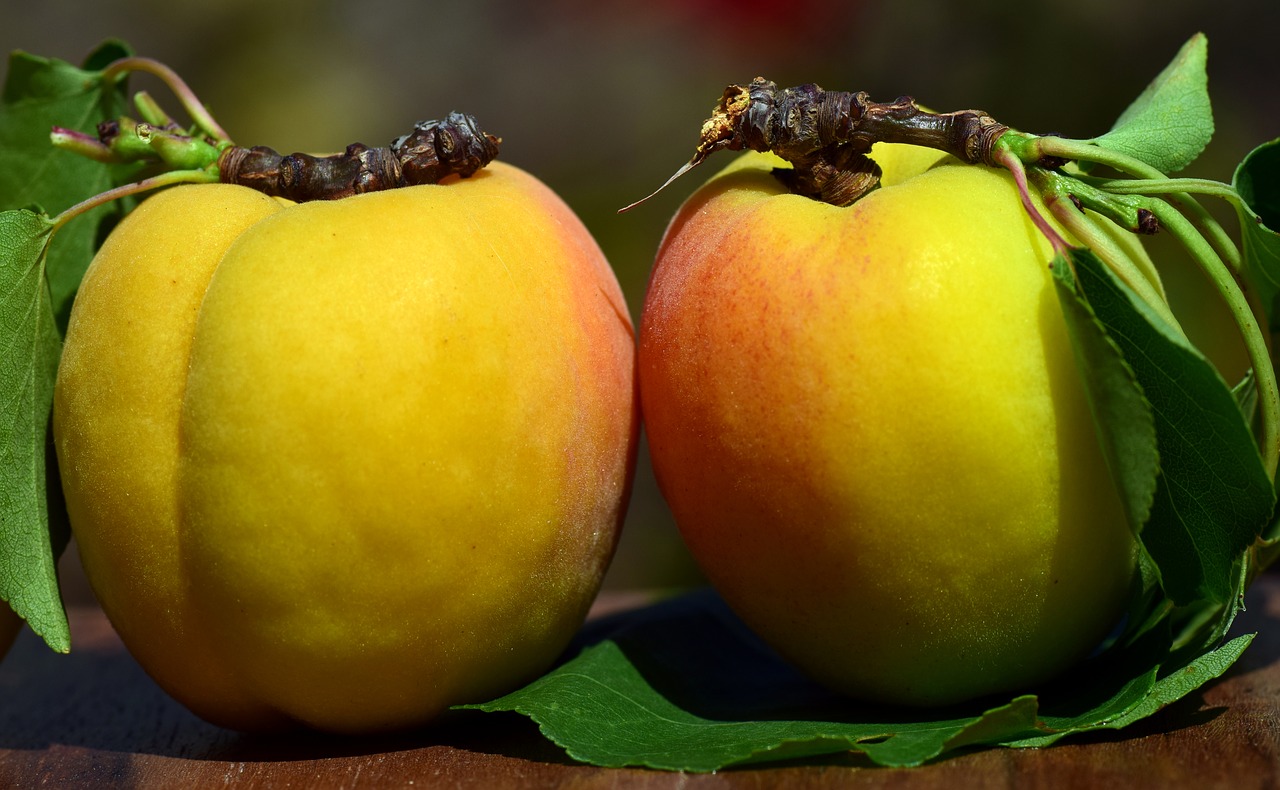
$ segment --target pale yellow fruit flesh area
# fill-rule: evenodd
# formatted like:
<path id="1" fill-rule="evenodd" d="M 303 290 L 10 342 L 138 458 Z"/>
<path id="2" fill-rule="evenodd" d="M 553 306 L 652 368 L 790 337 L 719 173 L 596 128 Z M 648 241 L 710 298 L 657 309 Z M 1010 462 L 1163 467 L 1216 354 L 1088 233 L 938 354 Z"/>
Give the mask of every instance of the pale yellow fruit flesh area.
<path id="1" fill-rule="evenodd" d="M 576 218 L 546 188 L 518 170 L 495 164 L 473 179 L 290 208 L 245 230 L 219 259 L 192 324 L 177 333 L 194 340 L 168 419 L 179 439 L 169 498 L 177 504 L 178 539 L 157 552 L 179 560 L 190 598 L 172 607 L 200 629 L 254 704 L 315 727 L 343 731 L 390 729 L 427 721 L 451 703 L 480 700 L 528 680 L 555 658 L 581 622 L 614 547 L 634 451 L 633 339 L 621 293 L 600 252 Z M 153 574 L 162 561 L 150 555 L 120 558 L 139 575 Z M 128 603 L 139 610 L 165 608 L 133 595 Z M 255 726 L 247 705 L 231 726 Z M 98 489 L 117 482 L 104 470 Z"/>
<path id="2" fill-rule="evenodd" d="M 266 726 L 279 718 L 251 699 L 214 649 L 202 625 L 191 618 L 186 574 L 179 561 L 177 479 L 179 456 L 178 422 L 195 324 L 206 287 L 227 246 L 247 228 L 282 208 L 278 201 L 236 186 L 165 190 L 145 201 L 112 232 L 84 277 L 72 313 L 55 389 L 54 430 L 68 512 L 87 574 L 101 604 L 130 650 L 163 688 L 213 721 Z"/>
<path id="3" fill-rule="evenodd" d="M 939 704 L 1043 681 L 1080 658 L 1103 638 L 1120 614 L 1133 568 L 1133 545 L 1097 441 L 1047 266 L 1051 251 L 1026 217 L 1008 176 L 985 168 L 949 164 L 908 179 L 887 171 L 886 187 L 843 210 L 787 193 L 750 157 L 681 212 L 660 253 L 642 329 L 642 395 L 659 480 L 695 556 L 744 619 L 813 676 L 844 692 L 892 702 Z"/>

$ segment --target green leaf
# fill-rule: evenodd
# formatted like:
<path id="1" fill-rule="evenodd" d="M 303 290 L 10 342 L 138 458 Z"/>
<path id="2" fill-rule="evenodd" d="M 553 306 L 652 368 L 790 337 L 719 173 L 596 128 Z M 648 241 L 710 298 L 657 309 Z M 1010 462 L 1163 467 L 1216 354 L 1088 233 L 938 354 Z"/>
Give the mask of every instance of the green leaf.
<path id="1" fill-rule="evenodd" d="M 1214 128 L 1206 74 L 1207 40 L 1203 34 L 1196 34 L 1182 47 L 1173 60 L 1122 114 L 1109 132 L 1091 141 L 1098 146 L 1139 159 L 1165 173 L 1178 172 L 1196 159 L 1211 139 Z"/>
<path id="2" fill-rule="evenodd" d="M 881 708 L 857 708 L 819 688 L 781 660 L 743 626 L 713 592 L 703 591 L 623 617 L 616 632 L 524 689 L 489 703 L 459 707 L 487 711 L 515 710 L 537 721 L 544 735 L 581 761 L 604 766 L 638 765 L 668 770 L 712 771 L 732 765 L 860 751 L 881 765 L 916 765 L 952 749 L 997 738 L 1028 734 L 1034 726 L 1035 700 L 1021 698 L 1003 706 L 935 718 Z"/>
<path id="3" fill-rule="evenodd" d="M 1043 747 L 1048 746 L 1069 735 L 1098 730 L 1119 730 L 1155 713 L 1164 707 L 1192 693 L 1208 682 L 1221 676 L 1234 663 L 1253 640 L 1254 634 L 1245 634 L 1198 656 L 1193 660 L 1161 674 L 1158 680 L 1146 675 L 1141 680 L 1150 680 L 1149 687 L 1137 702 L 1114 716 L 1088 716 L 1081 719 L 1094 718 L 1094 723 L 1073 722 L 1070 728 L 1048 734 L 1008 742 L 1002 745 L 1017 747 Z M 1050 728 L 1058 723 L 1049 722 Z"/>
<path id="4" fill-rule="evenodd" d="M 1096 728 L 1119 729 L 1154 713 L 1161 708 L 1182 698 L 1225 673 L 1253 641 L 1255 634 L 1244 634 L 1212 650 L 1181 666 L 1175 671 L 1164 675 L 1141 703 L 1115 719 L 1100 725 Z"/>
<path id="5" fill-rule="evenodd" d="M 1078 287 L 1132 369 L 1154 414 L 1161 469 L 1149 519 L 1141 531 L 1141 541 L 1159 569 L 1161 583 L 1167 595 L 1177 604 L 1227 603 L 1236 597 L 1235 570 L 1240 558 L 1267 524 L 1275 506 L 1275 492 L 1263 466 L 1250 429 L 1233 393 L 1214 368 L 1181 334 L 1172 330 L 1091 252 L 1077 249 L 1072 256 Z M 1123 426 L 1104 426 L 1105 430 L 1120 430 Z"/>
<path id="6" fill-rule="evenodd" d="M 1234 174 L 1232 184 L 1242 200 L 1238 207 L 1246 271 L 1266 313 L 1269 328 L 1273 333 L 1280 330 L 1280 137 L 1256 148 L 1245 157 Z"/>
<path id="7" fill-rule="evenodd" d="M 103 80 L 102 69 L 130 52 L 123 44 L 107 41 L 86 59 L 84 68 L 20 52 L 12 53 L 0 98 L 0 246 L 0 322 L 5 350 L 0 369 L 0 454 L 0 594 L 54 650 L 69 650 L 67 625 L 56 582 L 56 559 L 66 544 L 68 532 L 50 431 L 52 393 L 60 351 L 60 339 L 76 289 L 100 239 L 122 212 L 120 205 L 95 208 L 57 230 L 47 216 L 22 209 L 32 205 L 60 212 L 129 178 L 129 173 L 53 148 L 48 135 L 54 125 L 92 133 L 100 121 L 123 114 L 126 99 L 124 82 Z"/>
<path id="8" fill-rule="evenodd" d="M 1131 367 L 1088 303 L 1080 294 L 1070 267 L 1064 258 L 1058 257 L 1053 264 L 1054 281 L 1078 368 L 1081 372 L 1097 431 L 1111 475 L 1117 486 L 1133 533 L 1137 536 L 1148 519 L 1157 490 L 1160 468 L 1154 414 Z"/>
<path id="9" fill-rule="evenodd" d="M 61 349 L 43 266 L 54 226 L 47 218 L 27 210 L 0 212 L 0 323 L 3 352 L 0 356 L 0 596 L 54 649 L 65 653 L 69 648 L 68 626 L 57 588 L 55 557 L 66 544 L 65 525 L 57 516 L 61 511 L 56 477 L 51 477 L 53 451 L 50 431 L 54 380 Z"/>
<path id="10" fill-rule="evenodd" d="M 608 767 L 633 766 L 703 772 L 738 765 L 859 752 L 882 766 L 912 766 L 972 747 L 1046 745 L 1075 733 L 1124 726 L 1182 696 L 1223 671 L 1243 646 L 1238 641 L 1186 672 L 1161 668 L 1169 653 L 1169 628 L 1153 629 L 1140 640 L 1098 656 L 1041 693 L 940 710 L 896 709 L 863 705 L 825 692 L 775 655 L 738 620 L 714 592 L 702 591 L 587 626 L 582 652 L 525 688 L 488 703 L 458 706 L 467 710 L 518 712 L 536 721 L 544 735 L 577 760 Z"/>
<path id="11" fill-rule="evenodd" d="M 100 80 L 100 70 L 112 61 L 130 54 L 127 47 L 117 42 L 106 42 L 87 58 L 83 69 L 65 62 L 16 52 L 11 55 L 0 101 L 0 211 L 35 206 L 56 213 L 130 179 L 135 168 L 112 168 L 80 156 L 55 149 L 48 140 L 53 125 L 93 133 L 99 121 L 123 115 L 126 99 L 124 82 L 109 85 Z M 53 307 L 60 330 L 65 328 L 75 290 L 103 234 L 121 216 L 122 206 L 108 205 L 91 210 L 59 230 L 48 254 L 47 269 Z"/>

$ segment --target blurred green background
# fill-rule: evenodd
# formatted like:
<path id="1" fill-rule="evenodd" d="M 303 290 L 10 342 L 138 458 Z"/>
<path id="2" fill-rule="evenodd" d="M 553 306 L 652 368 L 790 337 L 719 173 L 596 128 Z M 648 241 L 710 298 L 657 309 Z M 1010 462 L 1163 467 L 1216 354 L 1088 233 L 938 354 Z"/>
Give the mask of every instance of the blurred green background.
<path id="1" fill-rule="evenodd" d="M 1237 161 L 1256 144 L 1280 135 L 1280 67 L 1274 54 L 1280 23 L 1280 4 L 1273 0 L 1234 2 L 1071 0 L 1047 2 L 889 2 L 885 0 L 586 0 L 427 2 L 368 0 L 364 2 L 119 0 L 19 2 L 4 0 L 0 46 L 78 62 L 104 38 L 117 37 L 182 74 L 238 143 L 312 152 L 338 150 L 353 141 L 384 145 L 418 121 L 463 109 L 504 140 L 501 158 L 539 175 L 578 212 L 612 262 L 637 318 L 652 257 L 669 216 L 709 170 L 690 177 L 635 211 L 619 217 L 615 210 L 648 193 L 690 156 L 701 123 L 726 85 L 762 75 L 786 85 L 813 81 L 831 89 L 864 90 L 883 102 L 905 93 L 938 110 L 981 108 L 1013 127 L 1085 138 L 1102 132 L 1195 31 L 1208 33 L 1210 86 L 1218 125 L 1214 141 L 1188 173 L 1228 181 Z M 607 584 L 612 587 L 670 587 L 698 581 L 642 453 L 624 537 Z M 1244 369 L 1243 358 L 1219 314 L 1187 327 L 1231 377 Z M 1200 275 L 1183 269 L 1175 246 L 1153 245 L 1175 302 L 1205 298 Z M 167 95 L 141 76 L 132 84 Z"/>

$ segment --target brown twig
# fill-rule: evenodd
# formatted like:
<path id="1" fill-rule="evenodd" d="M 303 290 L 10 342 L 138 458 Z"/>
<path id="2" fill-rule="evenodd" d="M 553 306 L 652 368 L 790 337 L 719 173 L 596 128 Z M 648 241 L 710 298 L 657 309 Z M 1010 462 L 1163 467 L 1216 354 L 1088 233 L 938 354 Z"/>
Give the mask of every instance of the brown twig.
<path id="1" fill-rule="evenodd" d="M 472 116 L 454 112 L 443 120 L 418 123 L 412 133 L 399 138 L 386 147 L 370 147 L 360 143 L 349 145 L 343 154 L 321 157 L 298 153 L 283 155 L 267 147 L 243 148 L 235 145 L 223 151 L 217 163 L 222 181 L 250 187 L 268 194 L 298 201 L 342 198 L 361 193 L 412 185 L 437 183 L 450 175 L 469 177 L 497 157 L 500 139 L 482 131 Z"/>
<path id="2" fill-rule="evenodd" d="M 905 143 L 942 150 L 968 163 L 996 165 L 992 158 L 994 143 L 1009 129 L 981 111 L 965 110 L 947 113 L 933 113 L 920 109 L 910 97 L 900 97 L 889 103 L 874 103 L 865 92 L 826 91 L 814 84 L 782 89 L 760 76 L 747 85 L 729 85 L 709 119 L 703 124 L 694 156 L 676 175 L 682 175 L 718 150 L 749 150 L 774 153 L 793 165 L 793 170 L 779 173 L 792 191 L 838 205 L 848 205 L 879 184 L 879 168 L 866 156 L 874 142 Z"/>

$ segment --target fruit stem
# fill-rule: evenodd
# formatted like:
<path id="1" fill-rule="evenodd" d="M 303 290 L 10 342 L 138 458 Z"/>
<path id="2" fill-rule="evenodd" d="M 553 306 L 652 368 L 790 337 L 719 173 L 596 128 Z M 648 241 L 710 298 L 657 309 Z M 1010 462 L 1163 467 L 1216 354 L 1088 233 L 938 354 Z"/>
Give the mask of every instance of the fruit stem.
<path id="1" fill-rule="evenodd" d="M 128 162 L 157 160 L 172 169 L 179 170 L 209 169 L 215 167 L 223 148 L 231 143 L 214 144 L 203 138 L 187 135 L 183 131 L 136 121 L 126 116 L 115 120 L 99 123 L 98 130 L 100 143 L 114 155 L 116 162 Z"/>
<path id="2" fill-rule="evenodd" d="M 1208 179 L 1192 178 L 1112 179 L 1082 178 L 1096 188 L 1116 194 L 1139 194 L 1148 195 L 1178 193 L 1188 193 L 1201 194 L 1219 197 L 1238 203 L 1240 199 L 1238 194 L 1230 185 Z"/>
<path id="3" fill-rule="evenodd" d="M 1060 137 L 1044 136 L 1031 139 L 1027 155 L 1039 158 L 1051 157 L 1066 160 L 1084 161 L 1105 165 L 1119 172 L 1128 174 L 1143 179 L 1162 179 L 1166 176 L 1155 168 L 1133 157 L 1089 143 Z"/>
<path id="4" fill-rule="evenodd" d="M 177 128 L 148 95 L 138 95 L 139 113 L 164 125 L 123 117 L 98 124 L 98 139 L 77 131 L 55 127 L 49 136 L 54 146 L 106 163 L 157 161 L 177 172 L 208 171 L 212 180 L 241 185 L 298 202 L 320 199 L 336 199 L 366 192 L 420 184 L 434 184 L 451 175 L 469 177 L 497 156 L 500 139 L 482 131 L 472 116 L 454 112 L 441 121 L 420 122 L 413 131 L 384 147 L 372 148 L 359 143 L 350 144 L 344 153 L 322 158 L 299 153 L 283 156 L 268 147 L 243 148 L 225 140 L 220 142 L 197 136 Z"/>
<path id="5" fill-rule="evenodd" d="M 1120 180 L 1114 184 L 1139 184 L 1142 194 L 1168 193 L 1168 201 L 1146 196 L 1142 203 L 1188 250 L 1222 296 L 1239 328 L 1258 385 L 1262 428 L 1259 447 L 1269 475 L 1274 481 L 1280 454 L 1280 396 L 1266 337 L 1259 327 L 1265 322 L 1261 315 L 1261 308 L 1248 298 L 1250 287 L 1244 274 L 1241 253 L 1225 231 L 1188 192 L 1211 194 L 1228 199 L 1240 210 L 1241 201 L 1235 190 L 1223 184 L 1199 179 L 1170 179 L 1155 168 L 1137 159 L 1084 142 L 1045 137 L 1035 139 L 1033 145 L 1041 154 L 1095 162 L 1134 176 L 1135 180 Z M 1114 182 L 1076 179 L 1083 191 L 1098 190 L 1098 182 L 1111 186 Z M 1107 193 L 1117 198 L 1131 187 L 1108 188 Z M 1187 187 L 1182 191 L 1175 191 L 1177 186 Z M 1175 186 L 1161 188 L 1161 184 Z"/>

